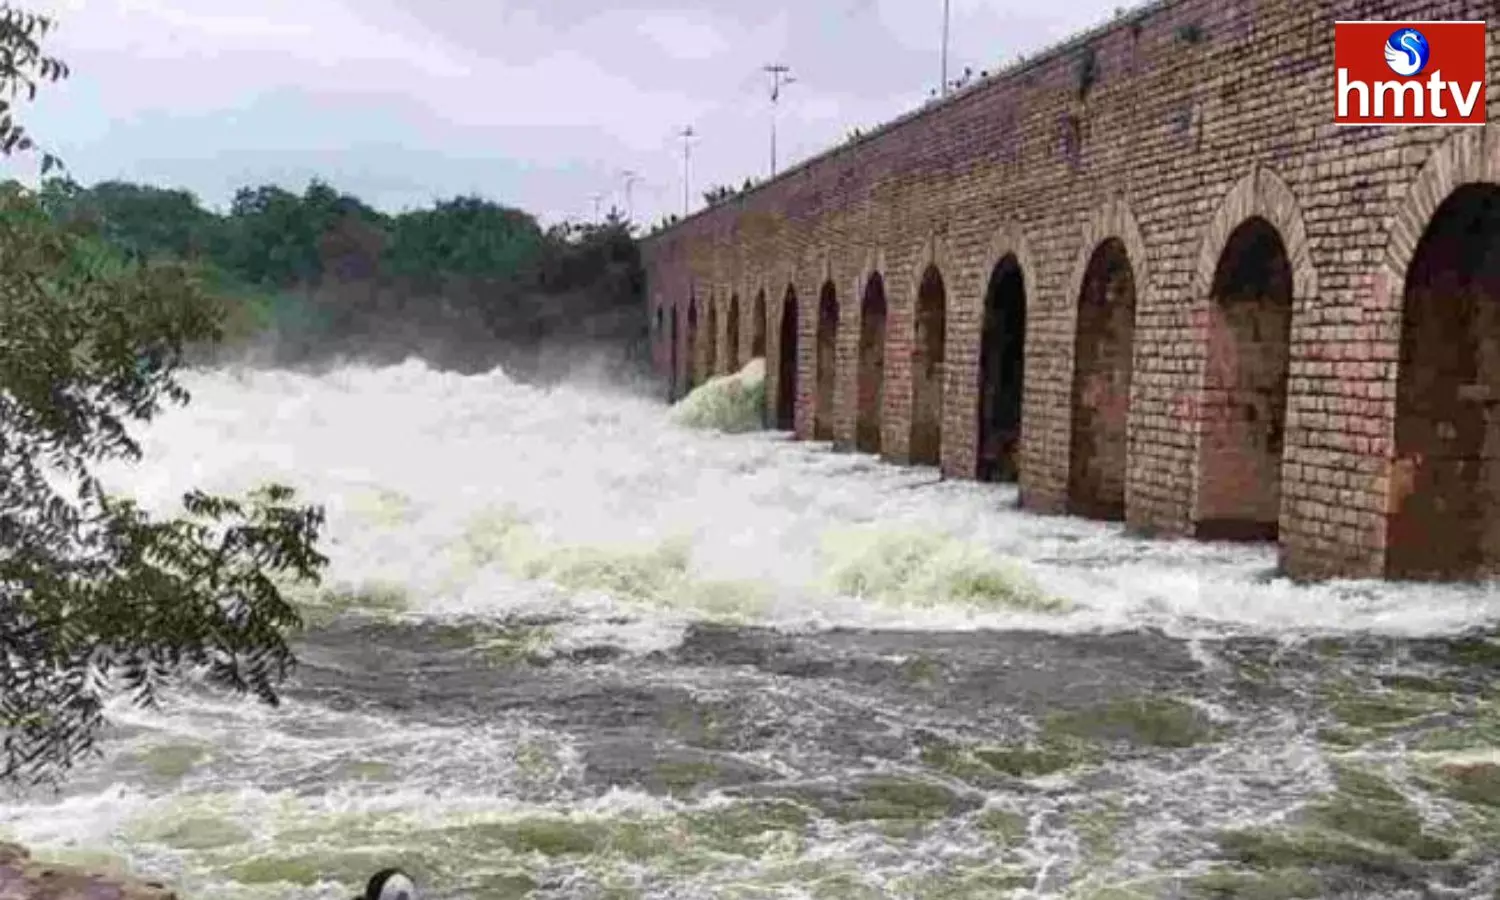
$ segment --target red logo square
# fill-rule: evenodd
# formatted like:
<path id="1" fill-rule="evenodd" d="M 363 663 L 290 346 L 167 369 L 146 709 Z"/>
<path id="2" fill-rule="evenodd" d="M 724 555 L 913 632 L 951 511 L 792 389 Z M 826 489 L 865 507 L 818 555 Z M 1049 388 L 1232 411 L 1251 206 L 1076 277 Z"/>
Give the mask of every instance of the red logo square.
<path id="1" fill-rule="evenodd" d="M 1484 125 L 1486 121 L 1487 31 L 1484 21 L 1341 21 L 1335 23 L 1335 123 L 1343 125 Z"/>

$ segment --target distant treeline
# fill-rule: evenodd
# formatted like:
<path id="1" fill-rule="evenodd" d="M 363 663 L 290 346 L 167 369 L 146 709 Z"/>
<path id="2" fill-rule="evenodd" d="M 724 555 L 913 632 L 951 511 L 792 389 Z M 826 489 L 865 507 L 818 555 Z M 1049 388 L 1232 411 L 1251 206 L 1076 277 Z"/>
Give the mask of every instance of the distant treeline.
<path id="1" fill-rule="evenodd" d="M 191 192 L 113 181 L 84 187 L 68 179 L 51 179 L 40 188 L 42 204 L 52 218 L 87 230 L 111 256 L 181 259 L 197 267 L 215 295 L 231 302 L 230 349 L 259 348 L 274 365 L 305 364 L 352 357 L 387 363 L 415 354 L 444 367 L 473 371 L 500 364 L 516 374 L 541 378 L 586 359 L 614 368 L 644 364 L 648 336 L 642 302 L 643 272 L 631 225 L 614 212 L 601 224 L 562 224 L 545 229 L 527 212 L 474 197 L 459 197 L 391 216 L 318 180 L 300 195 L 273 185 L 239 190 L 226 214 L 205 209 Z"/>

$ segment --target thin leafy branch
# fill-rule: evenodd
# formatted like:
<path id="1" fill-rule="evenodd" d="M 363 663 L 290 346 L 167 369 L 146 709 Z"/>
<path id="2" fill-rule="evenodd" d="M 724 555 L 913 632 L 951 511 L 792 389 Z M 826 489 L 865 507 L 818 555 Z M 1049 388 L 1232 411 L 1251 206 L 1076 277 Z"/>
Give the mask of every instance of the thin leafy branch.
<path id="1" fill-rule="evenodd" d="M 131 428 L 191 399 L 178 377 L 188 347 L 222 339 L 224 307 L 210 298 L 196 269 L 189 263 L 109 252 L 82 226 L 56 222 L 35 193 L 11 182 L 0 187 L 0 781 L 55 781 L 94 748 L 108 697 L 123 691 L 139 703 L 156 703 L 163 686 L 187 678 L 273 703 L 296 660 L 287 639 L 302 623 L 285 592 L 292 584 L 317 582 L 328 561 L 316 547 L 325 517 L 320 507 L 298 505 L 292 488 L 269 484 L 237 500 L 190 490 L 177 517 L 157 518 L 129 499 L 111 496 L 96 471 L 101 462 L 138 460 L 143 452 Z M 65 77 L 66 66 L 43 55 L 39 44 L 52 22 L 7 6 L 0 9 L 0 95 L 35 97 L 37 83 Z M 6 104 L 0 151 L 7 156 L 36 149 Z"/>

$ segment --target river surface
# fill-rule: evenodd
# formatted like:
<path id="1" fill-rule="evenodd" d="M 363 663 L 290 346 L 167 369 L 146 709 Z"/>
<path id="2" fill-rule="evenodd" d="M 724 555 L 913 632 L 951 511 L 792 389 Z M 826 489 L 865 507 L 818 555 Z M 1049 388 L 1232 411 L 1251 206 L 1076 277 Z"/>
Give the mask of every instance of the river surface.
<path id="1" fill-rule="evenodd" d="M 933 470 L 897 467 L 770 432 L 732 436 L 677 427 L 659 398 L 603 386 L 527 387 L 497 373 L 459 377 L 416 364 L 311 375 L 252 370 L 191 373 L 194 402 L 143 431 L 146 462 L 110 473 L 111 484 L 166 512 L 191 485 L 232 492 L 275 478 L 327 505 L 330 572 L 321 591 L 300 596 L 310 626 L 297 645 L 302 662 L 279 710 L 184 688 L 156 712 L 115 705 L 102 758 L 79 771 L 60 796 L 29 795 L 0 806 L 0 834 L 50 856 L 172 880 L 186 898 L 346 898 L 379 866 L 404 865 L 433 898 L 915 898 L 1500 897 L 1500 651 L 1500 596 L 1492 585 L 1292 584 L 1276 576 L 1271 548 L 1131 540 L 1117 526 L 1016 512 L 1014 487 L 938 481 Z"/>

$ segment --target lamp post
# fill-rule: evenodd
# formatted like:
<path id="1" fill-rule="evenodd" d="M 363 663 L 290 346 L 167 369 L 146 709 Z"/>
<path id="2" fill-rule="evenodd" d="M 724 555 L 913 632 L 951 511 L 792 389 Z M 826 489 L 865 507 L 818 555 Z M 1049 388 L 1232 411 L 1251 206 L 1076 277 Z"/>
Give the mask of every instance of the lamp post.
<path id="1" fill-rule="evenodd" d="M 633 210 L 632 189 L 635 182 L 639 181 L 641 176 L 633 170 L 622 170 L 621 177 L 624 181 L 624 191 L 626 222 L 629 223 L 633 220 Z"/>
<path id="2" fill-rule="evenodd" d="M 776 130 L 777 118 L 776 111 L 781 89 L 785 84 L 795 83 L 795 78 L 789 74 L 789 67 L 783 64 L 768 64 L 762 68 L 772 76 L 770 97 L 772 106 L 771 113 L 770 136 L 770 176 L 775 177 L 777 166 L 777 137 Z"/>
<path id="3" fill-rule="evenodd" d="M 696 134 L 692 126 L 688 125 L 677 135 L 683 140 L 683 218 L 688 217 L 690 204 L 690 189 L 689 172 L 691 141 Z"/>
<path id="4" fill-rule="evenodd" d="M 943 0 L 942 40 L 941 47 L 941 85 L 940 92 L 945 97 L 949 91 L 948 66 L 950 15 L 950 0 Z"/>

